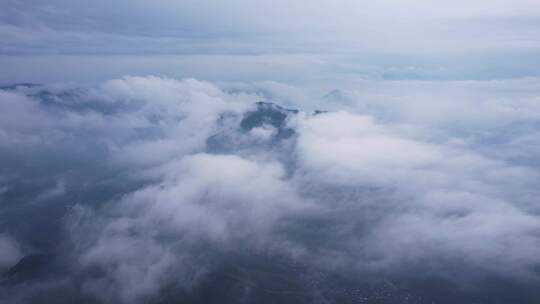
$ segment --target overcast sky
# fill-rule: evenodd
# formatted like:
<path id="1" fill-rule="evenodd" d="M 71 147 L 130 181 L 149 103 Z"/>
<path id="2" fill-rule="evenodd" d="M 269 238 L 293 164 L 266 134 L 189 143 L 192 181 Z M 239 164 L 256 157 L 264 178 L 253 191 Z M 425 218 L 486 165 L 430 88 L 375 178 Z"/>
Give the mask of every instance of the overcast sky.
<path id="1" fill-rule="evenodd" d="M 92 81 L 132 74 L 152 74 L 179 77 L 191 76 L 223 80 L 257 78 L 280 81 L 290 78 L 303 82 L 308 76 L 293 75 L 299 65 L 315 70 L 319 74 L 349 74 L 372 77 L 430 79 L 493 79 L 538 76 L 539 65 L 536 55 L 540 49 L 540 2 L 531 0 L 459 1 L 446 2 L 419 0 L 391 1 L 316 0 L 312 1 L 193 1 L 189 0 L 179 1 L 67 1 L 63 0 L 39 1 L 4 0 L 0 14 L 0 61 L 9 73 L 2 74 L 0 82 L 36 81 L 41 82 L 71 80 Z M 191 59 L 202 55 L 214 57 L 208 60 Z M 277 75 L 269 74 L 267 69 L 274 69 Z M 353 66 L 343 72 L 343 65 Z M 294 56 L 304 56 L 299 62 Z"/>

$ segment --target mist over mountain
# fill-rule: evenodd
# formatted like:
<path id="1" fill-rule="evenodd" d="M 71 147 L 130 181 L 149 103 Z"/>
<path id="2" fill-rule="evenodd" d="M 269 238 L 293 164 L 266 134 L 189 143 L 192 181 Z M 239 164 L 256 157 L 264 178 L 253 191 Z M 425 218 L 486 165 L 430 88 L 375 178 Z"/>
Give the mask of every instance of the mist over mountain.
<path id="1" fill-rule="evenodd" d="M 225 0 L 1 0 L 0 5 L 0 304 L 74 303 L 107 304 L 319 303 L 324 304 L 540 304 L 540 0 L 455 0 L 450 2 L 419 0 Z"/>
<path id="2" fill-rule="evenodd" d="M 489 131 L 497 128 L 489 121 L 462 121 L 460 129 L 446 127 L 444 123 L 356 111 L 306 110 L 283 107 L 253 90 L 234 84 L 218 85 L 203 81 L 150 77 L 126 77 L 92 85 L 14 85 L 0 90 L 1 206 L 0 266 L 3 270 L 0 295 L 10 303 L 73 303 L 326 303 L 533 303 L 540 299 L 537 288 L 540 257 L 537 154 L 530 153 L 528 162 L 509 151 L 529 152 L 527 139 L 535 129 L 540 112 L 536 103 L 523 102 L 512 115 L 486 112 L 482 115 L 506 115 L 506 125 L 522 126 L 510 134 L 499 133 L 495 141 Z"/>

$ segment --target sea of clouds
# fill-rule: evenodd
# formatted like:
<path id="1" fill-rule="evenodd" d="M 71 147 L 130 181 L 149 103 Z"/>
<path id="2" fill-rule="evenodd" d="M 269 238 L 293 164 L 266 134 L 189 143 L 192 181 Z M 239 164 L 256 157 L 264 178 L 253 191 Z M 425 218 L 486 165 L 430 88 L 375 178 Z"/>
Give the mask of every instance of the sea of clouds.
<path id="1" fill-rule="evenodd" d="M 191 79 L 181 80 L 149 76 L 114 79 L 95 85 L 65 84 L 8 86 L 0 89 L 0 232 L 0 269 L 8 272 L 23 256 L 46 255 L 47 261 L 3 278 L 0 294 L 15 303 L 27 303 L 50 297 L 61 303 L 76 300 L 89 302 L 128 303 L 175 300 L 211 303 L 196 294 L 211 282 L 228 286 L 236 302 L 260 300 L 259 295 L 286 297 L 280 302 L 407 303 L 445 303 L 465 298 L 476 303 L 525 303 L 540 296 L 533 286 L 539 283 L 540 250 L 539 163 L 540 83 L 536 78 L 501 81 L 456 81 L 442 82 L 404 81 L 382 82 L 361 80 L 343 89 L 329 91 L 315 99 L 309 90 L 271 82 L 245 83 L 213 83 Z M 353 288 L 366 285 L 383 286 L 386 298 L 368 287 L 351 295 Z M 284 278 L 295 282 L 274 288 Z M 429 288 L 441 288 L 439 294 L 430 294 Z M 504 298 L 496 289 L 505 285 Z"/>

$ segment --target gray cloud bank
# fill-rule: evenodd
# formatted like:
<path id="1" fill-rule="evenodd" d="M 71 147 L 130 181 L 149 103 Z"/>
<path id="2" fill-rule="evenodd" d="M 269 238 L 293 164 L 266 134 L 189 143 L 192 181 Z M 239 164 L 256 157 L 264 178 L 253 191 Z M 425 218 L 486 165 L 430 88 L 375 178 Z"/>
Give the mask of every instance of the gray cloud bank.
<path id="1" fill-rule="evenodd" d="M 118 303 L 221 303 L 226 302 L 365 303 L 535 303 L 540 297 L 535 287 L 539 283 L 540 247 L 538 134 L 538 79 L 477 82 L 393 82 L 380 85 L 393 86 L 389 94 L 363 79 L 346 89 L 332 90 L 311 99 L 317 93 L 273 82 L 220 83 L 152 77 L 126 77 L 91 86 L 72 84 L 11 86 L 0 89 L 0 228 L 0 266 L 11 270 L 3 277 L 0 295 L 17 304 L 49 299 L 59 302 Z M 442 91 L 448 97 L 434 106 L 429 92 Z M 300 111 L 257 101 L 271 101 L 299 107 Z M 408 95 L 407 90 L 426 92 L 426 96 Z M 312 112 L 309 107 L 330 111 Z M 27 257 L 11 268 L 23 254 Z M 417 85 L 430 90 L 415 90 Z"/>
<path id="2" fill-rule="evenodd" d="M 252 81 L 258 79 L 286 82 L 291 79 L 304 81 L 314 75 L 346 75 L 350 77 L 397 79 L 504 79 L 538 76 L 539 64 L 537 59 L 539 50 L 540 6 L 536 0 L 499 0 L 453 1 L 449 3 L 415 0 L 394 1 L 316 0 L 293 3 L 281 0 L 252 2 L 244 0 L 224 1 L 211 0 L 199 1 L 186 0 L 164 1 L 121 0 L 88 2 L 59 0 L 44 1 L 24 0 L 3 0 L 0 11 L 0 62 L 5 72 L 0 75 L 0 83 L 68 81 L 102 81 L 127 75 L 160 75 L 175 78 L 194 77 L 203 79 Z"/>
<path id="3" fill-rule="evenodd" d="M 246 0 L 223 1 L 134 1 L 118 0 L 113 2 L 101 0 L 85 3 L 62 0 L 34 1 L 7 0 L 3 5 L 4 9 L 0 16 L 0 34 L 6 37 L 0 45 L 0 52 L 9 54 L 137 53 L 151 51 L 155 53 L 248 51 L 279 50 L 287 52 L 302 50 L 335 50 L 340 46 L 347 51 L 364 49 L 398 53 L 458 52 L 476 50 L 495 50 L 538 49 L 538 32 L 537 27 L 540 7 L 536 1 L 524 0 L 514 1 L 500 0 L 494 1 L 480 0 L 473 3 L 461 0 L 445 4 L 414 0 L 402 1 L 398 6 L 394 1 L 386 0 L 376 2 L 343 0 L 335 2 L 323 0 L 305 1 L 292 4 L 288 1 L 261 1 L 256 4 Z"/>

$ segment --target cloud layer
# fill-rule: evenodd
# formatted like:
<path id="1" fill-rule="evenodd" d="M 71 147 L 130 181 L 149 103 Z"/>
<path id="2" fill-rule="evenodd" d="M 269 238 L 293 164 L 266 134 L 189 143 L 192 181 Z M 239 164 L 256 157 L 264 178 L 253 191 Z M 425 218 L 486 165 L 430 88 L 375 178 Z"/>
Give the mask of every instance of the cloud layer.
<path id="1" fill-rule="evenodd" d="M 538 195 L 539 168 L 531 131 L 536 130 L 539 110 L 535 101 L 535 78 L 517 82 L 529 91 L 509 105 L 503 94 L 493 100 L 487 92 L 494 88 L 507 93 L 508 82 L 453 82 L 429 85 L 451 91 L 457 86 L 478 93 L 485 101 L 457 98 L 452 102 L 440 101 L 447 108 L 433 107 L 424 97 L 397 104 L 392 96 L 372 95 L 381 99 L 375 106 L 363 102 L 366 97 L 353 89 L 330 92 L 311 102 L 311 107 L 346 110 L 317 112 L 292 110 L 261 101 L 309 100 L 302 89 L 275 83 L 211 83 L 189 79 L 181 80 L 153 77 L 125 77 L 90 86 L 72 84 L 8 86 L 0 91 L 0 142 L 2 170 L 0 174 L 1 228 L 7 233 L 0 239 L 1 267 L 8 267 L 23 255 L 46 254 L 51 257 L 42 265 L 44 280 L 31 271 L 27 278 L 21 265 L 5 279 L 1 294 L 23 303 L 60 293 L 65 299 L 117 303 L 180 300 L 205 302 L 208 289 L 230 286 L 223 297 L 248 302 L 275 297 L 283 302 L 326 302 L 383 301 L 402 304 L 406 297 L 415 301 L 495 303 L 514 300 L 522 303 L 539 298 L 531 286 L 538 283 L 540 252 Z M 500 131 L 515 125 L 509 134 Z M 498 290 L 503 286 L 508 289 L 502 296 Z M 29 221 L 16 221 L 24 215 Z"/>
<path id="2" fill-rule="evenodd" d="M 176 78 L 193 77 L 216 80 L 269 80 L 289 83 L 290 78 L 296 81 L 310 81 L 314 78 L 339 75 L 360 78 L 421 79 L 504 79 L 538 76 L 539 25 L 540 7 L 536 0 L 460 1 L 444 4 L 418 0 L 395 1 L 391 0 L 377 1 L 328 0 L 303 1 L 292 4 L 288 1 L 260 1 L 256 4 L 243 0 L 222 2 L 213 0 L 199 1 L 184 0 L 168 1 L 94 1 L 90 4 L 63 0 L 43 1 L 8 0 L 3 2 L 0 14 L 0 62 L 7 72 L 0 76 L 0 83 L 68 81 L 103 81 L 128 75 L 158 75 Z"/>

